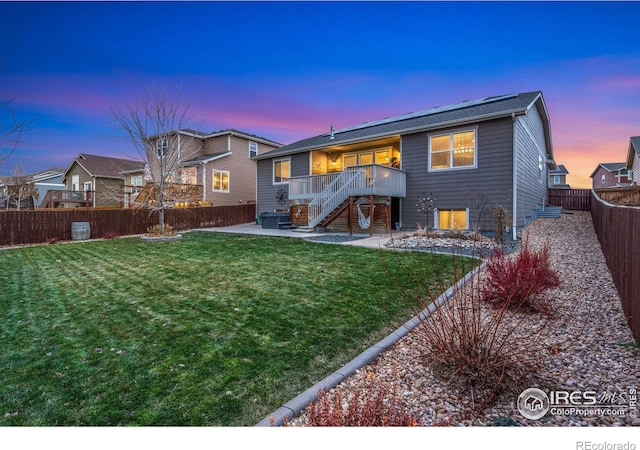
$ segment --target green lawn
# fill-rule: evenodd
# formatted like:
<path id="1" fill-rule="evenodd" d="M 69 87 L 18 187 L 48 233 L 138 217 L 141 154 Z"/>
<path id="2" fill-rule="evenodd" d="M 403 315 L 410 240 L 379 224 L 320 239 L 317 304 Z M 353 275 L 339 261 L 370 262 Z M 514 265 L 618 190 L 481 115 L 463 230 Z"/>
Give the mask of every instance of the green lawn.
<path id="1" fill-rule="evenodd" d="M 327 375 L 394 329 L 407 318 L 407 307 L 394 286 L 407 280 L 406 271 L 422 270 L 423 258 L 415 253 L 390 252 L 280 238 L 192 232 L 175 242 L 148 243 L 132 238 L 1 250 L 0 333 L 0 425 L 82 425 L 101 426 L 121 425 L 249 426 Z M 451 274 L 451 257 L 430 257 L 430 266 L 444 274 Z"/>

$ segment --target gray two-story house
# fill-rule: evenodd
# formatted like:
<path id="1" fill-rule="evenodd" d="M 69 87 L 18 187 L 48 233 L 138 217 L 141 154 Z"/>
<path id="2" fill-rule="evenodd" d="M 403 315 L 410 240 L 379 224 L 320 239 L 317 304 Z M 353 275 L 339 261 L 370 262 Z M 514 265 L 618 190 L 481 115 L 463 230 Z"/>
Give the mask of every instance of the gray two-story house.
<path id="1" fill-rule="evenodd" d="M 556 167 L 553 156 L 549 116 L 541 91 L 476 99 L 335 130 L 328 126 L 327 133 L 301 140 L 257 156 L 257 213 L 278 210 L 289 211 L 291 221 L 299 226 L 323 227 L 329 230 L 415 229 L 419 226 L 439 229 L 492 231 L 495 226 L 489 211 L 496 205 L 507 210 L 511 218 L 513 235 L 535 215 L 538 208 L 546 202 L 548 169 Z M 428 208 L 419 208 L 419 198 L 433 199 Z"/>

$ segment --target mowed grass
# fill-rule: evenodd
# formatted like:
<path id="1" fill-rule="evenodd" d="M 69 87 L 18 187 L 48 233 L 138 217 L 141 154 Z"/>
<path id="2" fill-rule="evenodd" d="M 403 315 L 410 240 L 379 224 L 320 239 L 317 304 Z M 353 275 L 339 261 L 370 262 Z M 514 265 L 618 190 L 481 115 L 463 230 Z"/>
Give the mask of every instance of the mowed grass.
<path id="1" fill-rule="evenodd" d="M 148 243 L 132 238 L 0 250 L 1 275 L 0 312 L 0 424 L 7 426 L 113 426 L 117 425 L 250 426 L 345 363 L 407 319 L 409 312 L 396 287 L 407 281 L 407 273 L 424 270 L 424 255 L 307 242 L 294 239 L 192 232 L 175 242 Z M 451 258 L 430 256 L 428 269 L 448 277 L 452 275 Z"/>

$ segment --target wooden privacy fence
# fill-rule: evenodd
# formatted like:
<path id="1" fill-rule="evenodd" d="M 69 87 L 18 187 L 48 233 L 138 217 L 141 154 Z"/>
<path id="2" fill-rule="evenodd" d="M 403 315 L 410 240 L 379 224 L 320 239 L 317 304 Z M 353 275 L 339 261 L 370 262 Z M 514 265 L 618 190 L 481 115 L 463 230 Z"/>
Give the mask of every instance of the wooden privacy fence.
<path id="1" fill-rule="evenodd" d="M 623 310 L 630 326 L 636 342 L 640 343 L 640 208 L 614 205 L 606 202 L 599 198 L 596 193 L 592 192 L 591 212 L 595 228 L 608 266 L 617 289 L 622 301 Z"/>
<path id="2" fill-rule="evenodd" d="M 588 211 L 590 208 L 591 195 L 589 189 L 548 189 L 548 201 L 551 206 L 560 206 L 568 210 L 583 210 Z"/>
<path id="3" fill-rule="evenodd" d="M 0 211 L 0 246 L 39 243 L 43 243 L 53 238 L 68 240 L 72 239 L 72 222 L 89 222 L 91 238 L 99 238 L 109 233 L 113 233 L 121 236 L 146 233 L 148 228 L 158 223 L 158 212 L 149 210 L 124 209 L 104 210 L 78 208 L 70 209 L 35 211 Z M 246 205 L 191 208 L 178 208 L 165 210 L 165 222 L 176 230 L 181 231 L 197 228 L 224 226 L 253 222 L 255 221 L 255 203 Z"/>

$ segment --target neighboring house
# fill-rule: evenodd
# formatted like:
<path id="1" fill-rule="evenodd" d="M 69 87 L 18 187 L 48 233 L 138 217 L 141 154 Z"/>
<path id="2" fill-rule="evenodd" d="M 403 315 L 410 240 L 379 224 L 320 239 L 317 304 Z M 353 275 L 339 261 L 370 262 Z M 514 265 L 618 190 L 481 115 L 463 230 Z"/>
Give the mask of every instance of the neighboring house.
<path id="1" fill-rule="evenodd" d="M 637 178 L 640 177 L 640 136 L 630 137 L 629 147 L 627 153 L 626 168 L 629 174 L 629 181 L 634 185 L 638 184 Z"/>
<path id="2" fill-rule="evenodd" d="M 592 185 L 593 189 L 600 189 L 612 187 L 622 187 L 631 185 L 631 171 L 628 170 L 625 162 L 617 162 L 615 163 L 600 163 L 590 176 L 592 179 Z"/>
<path id="3" fill-rule="evenodd" d="M 48 170 L 27 175 L 18 178 L 28 179 L 27 184 L 33 185 L 33 194 L 35 201 L 35 206 L 40 206 L 45 198 L 47 191 L 52 190 L 64 190 L 64 184 L 62 183 L 63 171 L 62 169 L 53 168 Z M 7 184 L 5 184 L 0 181 L 0 196 L 4 190 L 5 191 L 10 190 L 11 180 L 14 180 L 18 177 L 12 176 L 14 177 L 2 177 Z"/>
<path id="4" fill-rule="evenodd" d="M 229 206 L 256 202 L 256 164 L 252 158 L 281 146 L 281 144 L 255 135 L 232 129 L 228 129 L 216 132 L 207 133 L 191 130 L 180 130 L 175 132 L 182 138 L 178 141 L 185 147 L 180 149 L 181 153 L 188 155 L 181 165 L 180 172 L 176 177 L 175 182 L 202 186 L 202 201 L 215 206 Z M 125 182 L 128 191 L 134 193 L 141 191 L 143 185 L 151 179 L 143 170 L 127 172 Z M 158 142 L 158 152 L 162 147 L 162 143 Z M 134 199 L 133 193 L 130 198 Z"/>
<path id="5" fill-rule="evenodd" d="M 80 154 L 71 163 L 64 173 L 63 180 L 65 187 L 65 194 L 61 201 L 55 202 L 48 206 L 56 207 L 59 203 L 70 207 L 80 206 L 93 207 L 123 207 L 122 194 L 124 187 L 124 172 L 135 170 L 142 170 L 144 163 L 140 161 L 118 158 L 85 154 Z"/>
<path id="6" fill-rule="evenodd" d="M 549 170 L 549 182 L 548 187 L 552 189 L 570 189 L 570 185 L 567 184 L 566 177 L 569 173 L 564 165 L 557 165 L 557 168 Z"/>
<path id="7" fill-rule="evenodd" d="M 344 128 L 292 143 L 256 157 L 258 164 L 258 215 L 276 210 L 288 209 L 295 224 L 339 230 L 357 220 L 361 229 L 372 218 L 368 211 L 371 200 L 375 206 L 373 220 L 405 229 L 415 229 L 418 223 L 433 225 L 440 229 L 479 229 L 491 232 L 496 227 L 486 206 L 500 205 L 510 212 L 513 234 L 535 215 L 537 208 L 546 203 L 548 167 L 554 167 L 550 127 L 548 112 L 541 92 L 529 92 L 473 100 Z M 435 200 L 434 205 L 437 209 L 426 217 L 416 207 L 419 197 L 430 194 Z"/>

